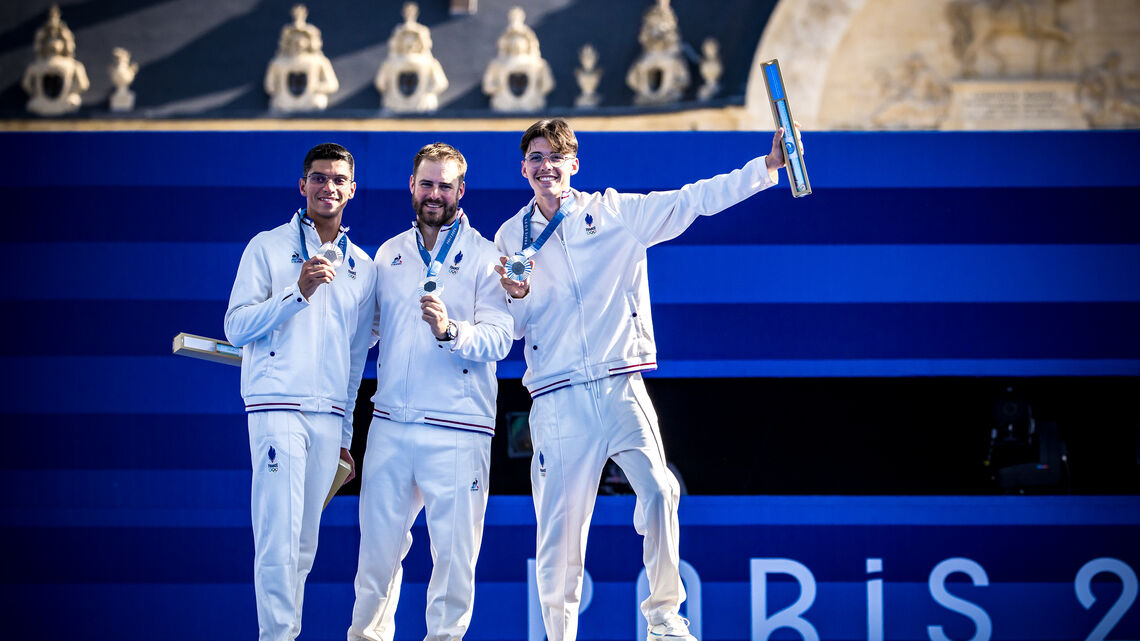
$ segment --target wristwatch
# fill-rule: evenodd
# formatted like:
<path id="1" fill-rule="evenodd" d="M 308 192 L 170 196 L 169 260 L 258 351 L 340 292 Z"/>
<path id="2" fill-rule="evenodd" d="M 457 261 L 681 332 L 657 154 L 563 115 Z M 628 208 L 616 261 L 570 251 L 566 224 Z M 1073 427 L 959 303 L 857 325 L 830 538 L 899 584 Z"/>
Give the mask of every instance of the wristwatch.
<path id="1" fill-rule="evenodd" d="M 437 337 L 437 341 L 444 342 L 450 341 L 454 340 L 457 336 L 458 329 L 456 324 L 452 321 L 449 321 L 445 331 L 445 335 L 441 338 Z"/>

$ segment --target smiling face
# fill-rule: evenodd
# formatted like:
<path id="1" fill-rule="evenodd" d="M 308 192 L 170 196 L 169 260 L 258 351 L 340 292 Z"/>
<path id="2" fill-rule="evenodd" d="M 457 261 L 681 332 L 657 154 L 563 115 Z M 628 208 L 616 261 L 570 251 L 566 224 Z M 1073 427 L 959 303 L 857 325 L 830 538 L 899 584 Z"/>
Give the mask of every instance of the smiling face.
<path id="1" fill-rule="evenodd" d="M 314 220 L 334 221 L 338 222 L 345 206 L 355 193 L 356 186 L 352 178 L 353 167 L 346 161 L 322 159 L 312 161 L 306 176 L 300 179 L 299 187 L 302 195 L 306 198 L 308 216 Z"/>
<path id="2" fill-rule="evenodd" d="M 545 157 L 555 154 L 570 155 L 563 152 L 556 151 L 546 137 L 537 137 L 531 140 L 526 150 L 522 164 L 522 173 L 527 179 L 537 198 L 546 199 L 560 197 L 562 193 L 570 188 L 570 177 L 578 172 L 579 160 L 575 157 L 567 159 L 561 166 L 555 167 L 548 158 L 544 158 L 540 163 L 536 164 L 530 162 L 526 159 L 533 154 L 539 154 Z"/>
<path id="3" fill-rule="evenodd" d="M 410 179 L 410 188 L 412 195 L 412 202 L 419 225 L 437 229 L 452 222 L 458 210 L 458 203 L 464 192 L 465 185 L 461 177 L 458 163 L 452 159 L 438 160 L 423 158 Z"/>

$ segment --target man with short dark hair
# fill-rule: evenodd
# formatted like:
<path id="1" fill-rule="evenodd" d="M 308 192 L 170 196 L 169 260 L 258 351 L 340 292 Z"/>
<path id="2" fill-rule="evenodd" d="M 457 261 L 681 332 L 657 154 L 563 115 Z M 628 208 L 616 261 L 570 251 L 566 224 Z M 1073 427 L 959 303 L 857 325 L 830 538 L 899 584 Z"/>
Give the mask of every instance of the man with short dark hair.
<path id="1" fill-rule="evenodd" d="M 603 467 L 611 457 L 626 475 L 637 496 L 634 526 L 644 536 L 643 555 L 651 595 L 641 604 L 651 640 L 694 641 L 678 609 L 686 597 L 679 573 L 678 483 L 667 467 L 656 415 L 640 373 L 656 368 L 646 261 L 646 248 L 680 235 L 698 216 L 715 214 L 776 183 L 778 170 L 784 163 L 778 131 L 767 156 L 754 159 L 740 169 L 670 191 L 641 194 L 582 192 L 570 188 L 570 178 L 579 171 L 578 142 L 566 121 L 553 119 L 536 122 L 523 134 L 521 170 L 535 197 L 499 229 L 495 243 L 502 256 L 497 267 L 514 321 L 515 338 L 525 338 L 527 368 L 522 380 L 533 398 L 529 419 L 534 452 L 531 465 L 532 490 L 537 518 L 536 579 L 547 636 L 550 641 L 572 641 L 576 639 L 588 529 Z"/>
<path id="2" fill-rule="evenodd" d="M 304 584 L 315 557 L 322 508 L 340 460 L 354 468 L 349 450 L 357 391 L 370 344 L 375 313 L 375 271 L 368 255 L 349 240 L 346 227 L 341 226 L 343 211 L 355 192 L 353 156 L 341 145 L 326 142 L 311 149 L 305 157 L 298 189 L 307 202 L 287 223 L 256 235 L 243 251 L 225 317 L 224 330 L 228 341 L 242 348 L 241 390 L 247 412 L 253 473 L 251 508 L 255 548 L 254 578 L 260 641 L 290 641 L 300 634 Z"/>
<path id="3" fill-rule="evenodd" d="M 458 203 L 465 192 L 466 161 L 460 152 L 450 145 L 435 143 L 422 148 L 415 157 L 409 184 L 415 216 L 412 228 L 383 243 L 374 259 L 378 275 L 379 348 L 374 409 L 363 466 L 360 512 L 361 542 L 350 640 L 391 641 L 402 576 L 402 561 L 412 544 L 410 530 L 419 512 L 426 508 L 426 521 L 432 549 L 433 567 L 427 590 L 426 641 L 452 641 L 464 638 L 473 612 L 476 562 L 481 543 L 488 488 L 491 439 L 494 433 L 497 389 L 496 362 L 506 356 L 512 344 L 512 322 L 494 270 L 499 252 L 472 227 Z"/>

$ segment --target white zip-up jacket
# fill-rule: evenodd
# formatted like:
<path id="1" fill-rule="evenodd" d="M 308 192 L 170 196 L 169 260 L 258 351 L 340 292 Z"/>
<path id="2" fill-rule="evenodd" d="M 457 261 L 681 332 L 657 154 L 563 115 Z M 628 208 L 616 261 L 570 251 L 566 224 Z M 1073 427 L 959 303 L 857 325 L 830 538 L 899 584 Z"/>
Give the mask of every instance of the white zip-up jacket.
<path id="1" fill-rule="evenodd" d="M 224 331 L 228 341 L 242 348 L 241 390 L 247 411 L 292 410 L 343 415 L 341 447 L 351 447 L 352 419 L 358 388 L 370 345 L 375 312 L 375 270 L 369 255 L 350 242 L 332 283 L 321 284 L 307 301 L 296 286 L 304 260 L 300 244 L 300 228 L 304 231 L 308 255 L 313 256 L 322 243 L 315 228 L 300 209 L 288 223 L 256 235 L 243 251 L 225 317 Z M 339 245 L 348 230 L 343 226 L 334 242 Z"/>
<path id="2" fill-rule="evenodd" d="M 471 227 L 467 216 L 460 212 L 455 224 L 461 226 L 437 276 L 443 290 L 438 294 L 446 307 L 449 319 L 455 322 L 459 333 L 453 341 L 438 341 L 422 317 L 419 288 L 428 273 L 418 249 L 419 231 L 415 226 L 382 244 L 375 257 L 378 285 L 379 319 L 379 351 L 377 365 L 377 393 L 373 396 L 374 416 L 404 423 L 415 422 L 494 435 L 497 387 L 496 362 L 506 356 L 512 344 L 512 321 L 494 265 L 498 264 L 498 253 L 493 244 Z M 441 228 L 430 254 L 436 260 L 451 225 Z"/>
<path id="3" fill-rule="evenodd" d="M 729 173 L 692 183 L 677 190 L 639 194 L 620 193 L 611 188 L 602 193 L 586 193 L 571 189 L 562 199 L 573 199 L 560 226 L 534 257 L 529 292 L 523 299 L 506 298 L 514 321 L 515 338 L 525 338 L 526 371 L 522 380 L 533 398 L 566 386 L 621 374 L 656 369 L 657 362 L 650 308 L 646 248 L 678 236 L 701 215 L 713 215 L 776 183 L 776 172 L 769 173 L 762 156 Z M 524 215 L 533 209 L 531 239 L 538 238 L 548 223 L 533 200 L 500 227 L 495 240 L 501 255 L 510 256 L 522 249 Z"/>

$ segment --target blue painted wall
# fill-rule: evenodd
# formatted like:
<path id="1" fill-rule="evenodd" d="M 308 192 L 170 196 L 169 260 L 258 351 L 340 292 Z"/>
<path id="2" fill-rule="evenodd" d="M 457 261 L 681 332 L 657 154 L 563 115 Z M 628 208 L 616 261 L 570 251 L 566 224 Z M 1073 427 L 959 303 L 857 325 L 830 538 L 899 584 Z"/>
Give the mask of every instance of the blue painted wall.
<path id="1" fill-rule="evenodd" d="M 359 192 L 345 215 L 355 240 L 370 251 L 411 223 L 407 178 L 415 149 L 437 139 L 458 145 L 470 162 L 465 210 L 487 236 L 530 195 L 519 171 L 516 133 L 125 132 L 121 133 L 7 133 L 0 135 L 9 226 L 3 238 L 10 271 L 1 304 L 7 339 L 0 345 L 3 421 L 8 445 L 1 454 L 2 524 L 14 558 L 0 585 L 5 603 L 14 604 L 9 638 L 157 639 L 250 638 L 253 614 L 246 441 L 236 368 L 170 356 L 171 338 L 179 331 L 218 336 L 239 253 L 253 233 L 284 222 L 302 202 L 295 187 L 303 154 L 314 143 L 335 140 L 355 151 Z M 785 183 L 694 226 L 679 239 L 651 250 L 650 268 L 662 377 L 1140 376 L 1140 221 L 1134 204 L 1140 194 L 1140 132 L 897 134 L 806 133 L 813 196 L 795 201 Z M 682 513 L 688 556 L 702 574 L 723 561 L 701 548 L 735 550 L 709 593 L 732 612 L 710 611 L 708 640 L 746 638 L 747 557 L 785 555 L 862 594 L 863 556 L 881 555 L 888 583 L 898 562 L 832 516 L 834 507 L 808 503 L 804 531 L 751 521 L 756 511 L 785 510 L 788 504 L 700 503 L 744 522 L 712 530 Z M 581 134 L 580 189 L 661 190 L 734 168 L 769 145 L 766 133 Z M 1085 561 L 1112 554 L 1139 568 L 1135 542 L 1135 501 L 1108 509 L 1075 498 L 1050 510 L 1094 510 L 1092 524 L 1048 527 L 1031 555 L 987 565 L 992 581 L 1046 590 L 1045 605 L 1072 601 L 1072 576 Z M 525 607 L 522 563 L 533 539 L 526 498 L 492 497 L 497 521 L 488 532 L 474 639 L 525 638 L 525 613 L 495 609 Z M 905 548 L 909 599 L 924 599 L 925 572 L 953 554 L 998 558 L 1038 532 L 1038 521 L 1011 525 L 981 517 L 960 544 L 940 517 L 916 530 L 885 525 L 874 534 Z M 307 639 L 338 638 L 349 606 L 356 539 L 351 496 L 334 501 L 310 591 Z M 620 558 L 589 568 L 620 603 L 630 597 L 638 549 L 619 498 L 619 519 L 594 531 Z M 920 638 L 931 619 L 919 614 L 887 624 L 888 638 Z M 724 327 L 746 317 L 760 341 L 717 340 Z M 963 616 L 934 612 L 954 639 L 971 635 Z M 426 550 L 418 545 L 408 570 L 412 583 L 426 581 Z M 622 639 L 632 627 L 595 624 L 589 639 Z M 993 638 L 1035 638 L 1041 628 L 997 626 Z M 417 606 L 401 608 L 401 627 L 414 639 L 420 614 Z M 502 378 L 522 375 L 518 348 L 499 368 Z M 839 501 L 874 522 L 882 505 Z M 845 624 L 828 638 L 865 638 L 856 623 Z M 1021 596 L 1003 595 L 994 612 L 1014 612 Z M 1120 634 L 1138 634 L 1135 605 Z M 1067 630 L 1075 635 L 1088 621 L 1073 618 Z M 932 547 L 906 548 L 929 535 Z M 499 637 L 494 621 L 512 625 Z M 1072 557 L 1054 563 L 1055 549 Z"/>

